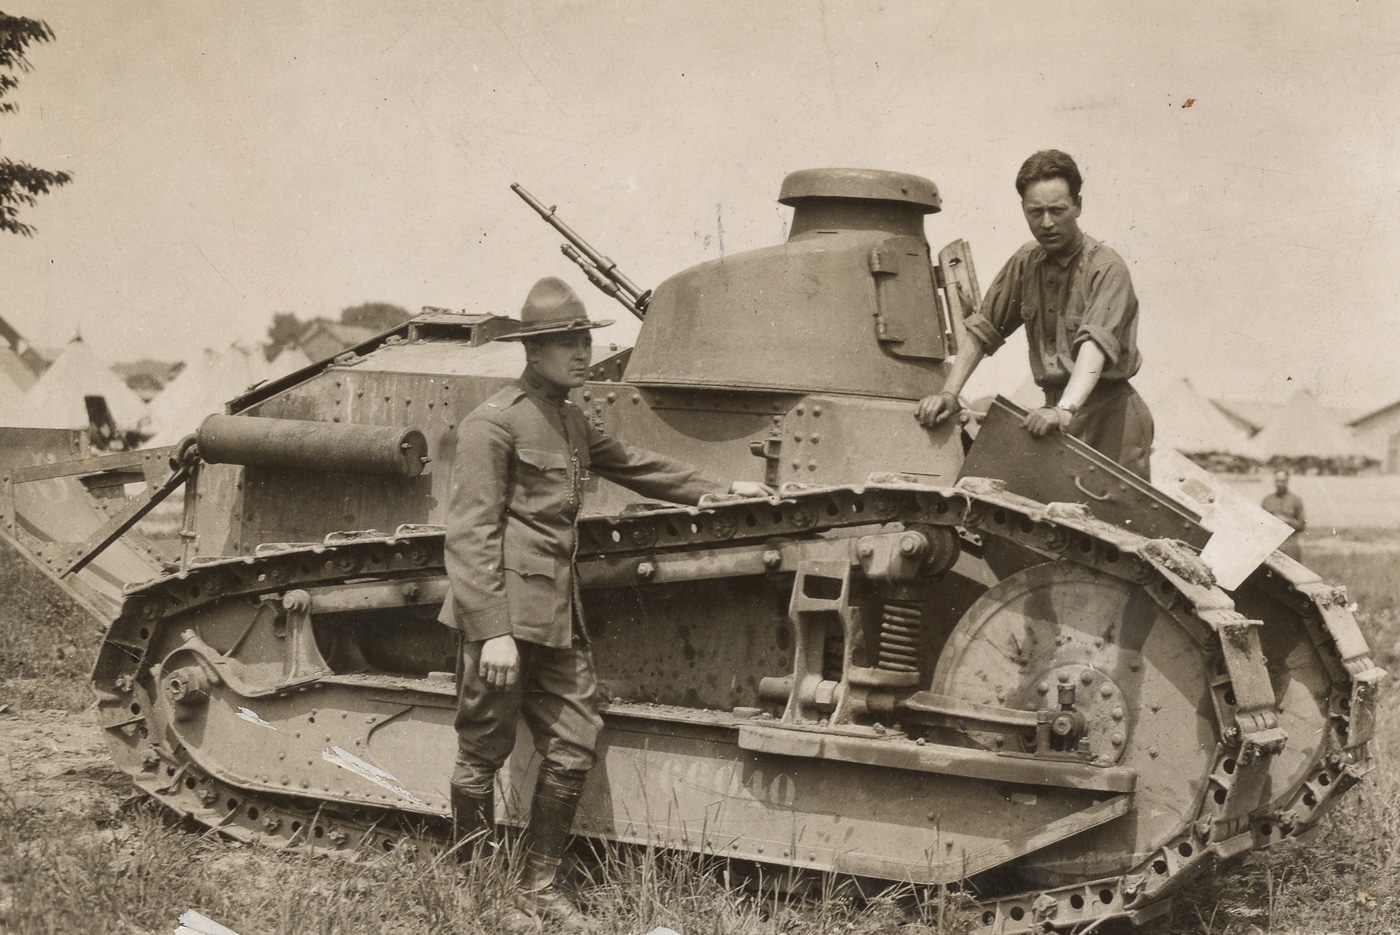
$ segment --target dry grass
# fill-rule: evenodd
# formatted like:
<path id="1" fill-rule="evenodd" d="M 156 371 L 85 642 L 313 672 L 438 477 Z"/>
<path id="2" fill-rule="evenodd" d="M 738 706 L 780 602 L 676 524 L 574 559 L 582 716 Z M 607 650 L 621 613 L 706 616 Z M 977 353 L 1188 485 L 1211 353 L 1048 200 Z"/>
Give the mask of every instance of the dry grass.
<path id="1" fill-rule="evenodd" d="M 1400 931 L 1400 768 L 1400 686 L 1393 677 L 1382 689 L 1373 751 L 1378 765 L 1360 786 L 1345 795 L 1333 813 L 1323 818 L 1310 840 L 1290 842 L 1228 862 L 1176 900 L 1170 914 L 1137 930 L 1142 935 L 1258 935 L 1325 935 L 1394 935 Z M 1326 579 L 1347 585 L 1349 596 L 1358 604 L 1357 617 L 1378 664 L 1400 675 L 1400 577 L 1396 573 L 1400 544 L 1392 540 L 1369 543 L 1380 548 L 1305 551 L 1304 562 Z"/>
<path id="2" fill-rule="evenodd" d="M 17 554 L 9 543 L 0 539 L 0 704 L 71 711 L 80 711 L 93 701 L 88 676 L 101 642 L 102 629 L 96 620 Z"/>
<path id="3" fill-rule="evenodd" d="M 122 807 L 103 801 L 81 816 L 53 814 L 0 801 L 0 930 L 17 933 L 169 933 L 180 913 L 191 907 L 246 935 L 441 933 L 445 935 L 497 935 L 513 889 L 507 858 L 496 857 L 460 868 L 449 859 L 432 861 L 372 853 L 362 862 L 276 852 L 220 840 L 216 835 L 174 822 L 156 805 L 140 799 Z M 936 928 L 937 906 L 927 907 L 931 925 L 921 926 L 919 909 L 906 898 L 863 899 L 832 891 L 823 899 L 783 899 L 724 884 L 722 868 L 673 854 L 635 849 L 612 849 L 599 860 L 585 858 L 571 878 L 600 933 L 646 932 L 662 924 L 689 935 L 812 935 L 839 931 L 855 935 L 900 930 L 907 933 L 964 930 L 956 927 Z"/>

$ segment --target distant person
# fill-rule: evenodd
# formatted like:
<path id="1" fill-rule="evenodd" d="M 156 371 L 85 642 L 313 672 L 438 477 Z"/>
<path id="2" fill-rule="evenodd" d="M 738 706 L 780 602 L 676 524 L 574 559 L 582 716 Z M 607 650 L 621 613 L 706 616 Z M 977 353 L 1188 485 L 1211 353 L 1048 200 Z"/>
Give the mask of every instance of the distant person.
<path id="1" fill-rule="evenodd" d="M 1289 490 L 1290 473 L 1286 470 L 1277 470 L 1274 475 L 1275 492 L 1266 496 L 1261 505 L 1263 509 L 1287 523 L 1294 531 L 1278 550 L 1296 560 L 1301 561 L 1301 544 L 1299 534 L 1306 529 L 1306 524 L 1303 500 Z"/>
<path id="2" fill-rule="evenodd" d="M 1115 251 L 1081 232 L 1077 223 L 1082 207 L 1080 173 L 1072 157 L 1054 149 L 1034 153 L 1021 167 L 1014 182 L 1033 239 L 1010 258 L 991 285 L 980 309 L 971 311 L 964 320 L 970 341 L 960 349 L 942 392 L 922 399 L 915 415 L 925 427 L 942 421 L 961 408 L 957 396 L 983 357 L 992 354 L 1023 324 L 1027 330 L 1030 366 L 1034 380 L 1044 393 L 1046 406 L 1033 410 L 1022 424 L 1037 438 L 1056 430 L 1076 437 L 1145 479 L 1149 477 L 1148 458 L 1154 435 L 1153 420 L 1146 404 L 1127 381 L 1139 371 L 1142 359 L 1136 345 L 1138 305 L 1126 264 Z"/>

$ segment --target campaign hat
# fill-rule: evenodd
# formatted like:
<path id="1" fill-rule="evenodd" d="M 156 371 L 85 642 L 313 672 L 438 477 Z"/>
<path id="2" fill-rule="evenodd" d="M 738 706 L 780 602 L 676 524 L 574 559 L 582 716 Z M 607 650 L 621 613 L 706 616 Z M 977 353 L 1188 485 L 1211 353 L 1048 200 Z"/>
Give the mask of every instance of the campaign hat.
<path id="1" fill-rule="evenodd" d="M 521 311 L 521 327 L 516 331 L 500 336 L 494 340 L 519 340 L 530 337 L 598 328 L 613 324 L 613 320 L 590 320 L 582 302 L 567 283 L 557 277 L 546 277 L 539 280 L 530 290 Z"/>

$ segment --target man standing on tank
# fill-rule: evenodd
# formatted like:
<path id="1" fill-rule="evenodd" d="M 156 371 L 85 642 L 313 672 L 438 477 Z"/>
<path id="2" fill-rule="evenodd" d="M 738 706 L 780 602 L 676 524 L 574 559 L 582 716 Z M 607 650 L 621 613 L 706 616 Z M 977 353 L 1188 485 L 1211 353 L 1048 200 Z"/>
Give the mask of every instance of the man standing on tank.
<path id="1" fill-rule="evenodd" d="M 527 852 L 517 906 L 531 916 L 577 930 L 586 926 L 582 916 L 554 881 L 601 729 L 596 680 L 574 572 L 575 526 L 585 479 L 590 471 L 652 498 L 694 504 L 705 494 L 771 495 L 772 490 L 756 482 L 713 480 L 693 466 L 660 455 L 627 447 L 605 434 L 567 396 L 587 380 L 592 357 L 590 330 L 612 322 L 589 320 L 581 301 L 564 281 L 545 277 L 532 288 L 522 310 L 522 328 L 497 340 L 522 340 L 527 361 L 521 378 L 476 408 L 461 424 L 445 541 L 445 560 L 450 589 L 440 620 L 459 632 L 457 759 L 450 786 L 453 817 L 459 847 L 472 854 L 490 840 L 494 821 L 493 780 L 515 746 L 517 723 L 524 718 L 542 760 L 525 838 Z"/>
<path id="2" fill-rule="evenodd" d="M 995 352 L 1018 327 L 1026 326 L 1032 376 L 1045 395 L 1045 406 L 1030 412 L 1023 426 L 1037 437 L 1059 430 L 1081 440 L 1146 479 L 1154 431 L 1151 413 L 1129 382 L 1142 365 L 1136 342 L 1138 305 L 1126 264 L 1115 251 L 1081 232 L 1078 222 L 1082 207 L 1080 172 L 1071 156 L 1056 150 L 1043 150 L 1027 159 L 1016 176 L 1015 186 L 1034 241 L 1018 250 L 993 281 L 980 308 L 966 315 L 967 346 L 960 348 L 943 390 L 920 401 L 916 415 L 922 425 L 931 426 L 959 410 L 958 395 L 982 358 Z"/>

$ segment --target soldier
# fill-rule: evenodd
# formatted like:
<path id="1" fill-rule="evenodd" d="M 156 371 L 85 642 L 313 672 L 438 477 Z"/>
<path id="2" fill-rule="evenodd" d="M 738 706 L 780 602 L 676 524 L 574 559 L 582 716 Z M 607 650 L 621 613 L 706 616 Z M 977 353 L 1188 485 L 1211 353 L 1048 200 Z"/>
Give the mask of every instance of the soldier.
<path id="1" fill-rule="evenodd" d="M 1026 326 L 1032 375 L 1045 394 L 1045 406 L 1030 412 L 1023 425 L 1037 438 L 1051 431 L 1066 431 L 1146 479 L 1149 475 L 1148 460 L 1153 438 L 1153 421 L 1146 405 L 1128 381 L 1142 366 L 1136 343 L 1138 305 L 1126 265 L 1116 252 L 1081 232 L 1077 222 L 1082 208 L 1080 171 L 1071 157 L 1054 149 L 1034 153 L 1022 166 L 1014 182 L 1034 241 L 1025 245 L 1007 262 L 989 288 L 981 308 L 966 316 L 967 346 L 960 349 L 943 390 L 920 401 L 916 416 L 926 427 L 942 421 L 959 409 L 958 394 L 984 356 L 994 353 L 1019 326 Z"/>
<path id="2" fill-rule="evenodd" d="M 714 480 L 690 465 L 623 445 L 598 429 L 567 395 L 587 380 L 592 354 L 590 330 L 612 322 L 590 321 L 580 300 L 563 280 L 545 277 L 532 288 L 522 310 L 522 328 L 498 340 L 522 340 L 527 362 L 521 378 L 481 405 L 461 423 L 444 551 L 450 592 L 439 619 L 459 632 L 457 759 L 451 782 L 453 821 L 460 846 L 473 850 L 491 837 L 494 777 L 514 748 L 518 720 L 527 722 L 542 760 L 525 838 L 527 852 L 518 907 L 535 917 L 580 929 L 585 920 L 554 881 L 601 727 L 595 676 L 574 573 L 575 523 L 586 473 L 591 471 L 651 498 L 694 504 L 705 494 L 772 495 L 770 488 L 755 482 Z"/>
<path id="3" fill-rule="evenodd" d="M 1266 496 L 1261 505 L 1263 509 L 1287 523 L 1294 531 L 1277 549 L 1295 560 L 1301 561 L 1301 546 L 1299 534 L 1306 529 L 1306 524 L 1303 501 L 1289 490 L 1290 473 L 1286 470 L 1280 469 L 1274 473 L 1275 492 Z"/>

